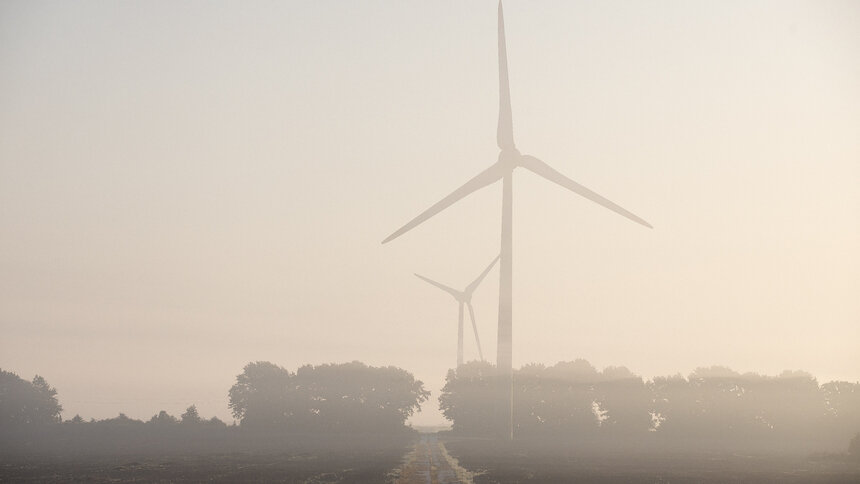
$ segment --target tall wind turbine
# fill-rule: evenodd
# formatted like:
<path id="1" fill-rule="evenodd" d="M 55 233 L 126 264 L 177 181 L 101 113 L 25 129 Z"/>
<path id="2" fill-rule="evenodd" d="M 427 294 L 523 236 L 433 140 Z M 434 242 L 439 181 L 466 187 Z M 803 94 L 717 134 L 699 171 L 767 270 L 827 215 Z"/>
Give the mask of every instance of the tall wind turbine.
<path id="1" fill-rule="evenodd" d="M 653 228 L 648 222 L 600 195 L 565 176 L 534 156 L 521 154 L 514 142 L 502 4 L 500 0 L 498 10 L 498 40 L 500 103 L 497 131 L 497 144 L 501 151 L 496 162 L 383 240 L 383 244 L 400 236 L 466 196 L 499 180 L 503 182 L 500 265 L 499 313 L 497 348 L 497 370 L 501 378 L 504 396 L 501 403 L 500 416 L 507 428 L 507 438 L 513 438 L 513 415 L 512 322 L 512 188 L 514 168 L 522 167 L 536 174 L 648 228 Z"/>
<path id="2" fill-rule="evenodd" d="M 479 335 L 477 330 L 474 310 L 471 301 L 474 292 L 501 256 L 497 256 L 486 268 L 483 272 L 462 291 L 457 290 L 416 273 L 415 276 L 440 289 L 448 293 L 458 301 L 459 305 L 458 334 L 457 359 L 457 367 L 459 368 L 463 363 L 463 340 L 464 330 L 463 326 L 464 312 L 464 305 L 468 308 L 471 321 L 480 359 L 484 361 Z"/>

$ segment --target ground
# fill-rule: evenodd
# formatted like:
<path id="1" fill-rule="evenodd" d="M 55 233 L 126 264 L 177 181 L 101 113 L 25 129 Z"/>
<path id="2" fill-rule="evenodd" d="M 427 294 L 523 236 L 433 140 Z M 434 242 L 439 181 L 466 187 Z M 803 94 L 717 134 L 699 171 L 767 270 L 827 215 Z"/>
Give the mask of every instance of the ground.
<path id="1" fill-rule="evenodd" d="M 860 483 L 860 462 L 849 460 L 845 455 L 818 456 L 806 454 L 742 454 L 727 452 L 679 452 L 669 453 L 646 449 L 634 452 L 589 451 L 581 448 L 567 450 L 538 442 L 499 443 L 490 440 L 445 438 L 442 442 L 449 453 L 457 458 L 460 464 L 473 473 L 475 483 L 520 483 L 524 482 L 549 483 L 585 482 L 604 483 L 717 483 L 729 482 L 750 483 Z"/>
<path id="2" fill-rule="evenodd" d="M 473 483 L 556 483 L 579 482 L 615 483 L 712 483 L 733 482 L 860 483 L 860 462 L 849 460 L 846 456 L 778 455 L 749 455 L 710 452 L 662 453 L 651 450 L 625 453 L 564 448 L 544 442 L 499 442 L 488 439 L 457 438 L 445 433 L 423 433 L 411 443 L 392 445 L 352 445 L 336 449 L 320 447 L 303 449 L 300 444 L 282 452 L 253 452 L 147 455 L 0 455 L 0 482 L 232 482 L 432 484 Z"/>
<path id="3" fill-rule="evenodd" d="M 460 466 L 456 459 L 449 454 L 442 441 L 440 441 L 435 433 L 422 433 L 420 439 L 409 453 L 405 456 L 396 481 L 397 484 L 444 484 L 467 483 L 473 482 L 473 474 Z"/>
<path id="4" fill-rule="evenodd" d="M 68 456 L 16 456 L 0 455 L 0 483 L 11 482 L 81 482 L 96 483 L 157 482 L 183 483 L 198 482 L 232 483 L 263 482 L 292 483 L 381 483 L 393 481 L 392 471 L 400 465 L 404 452 L 410 449 L 403 446 L 392 446 L 384 448 L 322 451 L 318 449 L 307 452 L 292 450 L 288 452 L 242 452 L 222 454 L 214 453 L 183 455 L 137 455 L 131 454 L 107 456 L 82 455 Z"/>

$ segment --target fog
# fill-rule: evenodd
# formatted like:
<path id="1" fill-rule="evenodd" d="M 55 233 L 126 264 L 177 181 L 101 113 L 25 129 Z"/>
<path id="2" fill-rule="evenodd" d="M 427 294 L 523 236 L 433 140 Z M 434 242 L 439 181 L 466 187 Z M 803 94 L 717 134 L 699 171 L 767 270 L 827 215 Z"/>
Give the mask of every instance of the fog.
<path id="1" fill-rule="evenodd" d="M 6 2 L 0 8 L 0 367 L 28 379 L 39 373 L 57 388 L 64 418 L 150 417 L 162 409 L 178 416 L 190 404 L 229 423 L 228 392 L 247 363 L 266 360 L 293 371 L 302 366 L 352 362 L 405 368 L 423 382 L 432 395 L 409 421 L 416 425 L 447 425 L 436 401 L 457 358 L 457 309 L 449 296 L 413 276 L 414 272 L 462 289 L 499 253 L 501 184 L 478 191 L 391 243 L 379 244 L 388 235 L 496 160 L 499 102 L 496 2 Z M 622 364 L 646 379 L 718 365 L 770 375 L 804 369 L 821 383 L 860 378 L 860 190 L 860 9 L 855 2 L 510 2 L 504 6 L 516 146 L 648 220 L 655 228 L 647 230 L 524 170 L 517 170 L 513 209 L 513 367 L 586 359 L 598 369 Z M 494 267 L 472 298 L 485 359 L 496 362 L 499 272 Z M 479 359 L 467 321 L 464 359 Z"/>

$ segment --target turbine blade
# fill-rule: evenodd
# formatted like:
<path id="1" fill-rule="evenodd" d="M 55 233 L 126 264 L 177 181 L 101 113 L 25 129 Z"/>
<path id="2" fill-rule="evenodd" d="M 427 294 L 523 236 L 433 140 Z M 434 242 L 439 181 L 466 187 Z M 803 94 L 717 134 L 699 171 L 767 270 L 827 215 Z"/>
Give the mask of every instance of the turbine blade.
<path id="1" fill-rule="evenodd" d="M 461 295 L 460 291 L 458 291 L 450 287 L 432 280 L 416 273 L 415 276 L 434 286 L 447 292 L 459 300 Z"/>
<path id="2" fill-rule="evenodd" d="M 468 294 L 472 293 L 482 281 L 500 258 L 499 254 L 485 269 L 473 282 L 468 285 L 464 292 Z"/>
<path id="3" fill-rule="evenodd" d="M 513 137 L 512 116 L 506 48 L 504 24 L 502 4 L 500 0 L 498 10 L 498 51 L 500 98 L 499 117 L 497 131 L 497 143 L 500 149 L 505 150 L 514 150 L 515 146 Z"/>
<path id="4" fill-rule="evenodd" d="M 497 162 L 485 170 L 474 177 L 459 188 L 426 210 L 382 241 L 382 245 L 400 236 L 466 196 L 500 179 L 504 176 L 504 170 Z"/>
<path id="5" fill-rule="evenodd" d="M 523 155 L 520 160 L 519 164 L 531 171 L 572 191 L 625 217 L 649 228 L 653 228 L 648 222 L 618 205 L 563 175 L 544 162 L 530 155 Z"/>
<path id="6" fill-rule="evenodd" d="M 476 321 L 473 307 L 470 301 L 467 304 L 469 311 L 471 321 L 477 345 L 480 359 L 483 363 L 484 359 L 480 341 L 476 325 Z"/>

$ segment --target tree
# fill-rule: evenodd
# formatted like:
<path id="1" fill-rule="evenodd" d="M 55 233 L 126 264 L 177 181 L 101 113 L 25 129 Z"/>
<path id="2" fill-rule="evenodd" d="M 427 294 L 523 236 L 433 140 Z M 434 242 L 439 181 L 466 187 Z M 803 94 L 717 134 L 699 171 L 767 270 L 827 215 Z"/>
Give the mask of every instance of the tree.
<path id="1" fill-rule="evenodd" d="M 693 430 L 701 413 L 701 409 L 698 404 L 697 396 L 689 381 L 680 374 L 670 376 L 653 378 L 648 384 L 652 398 L 652 428 L 661 434 L 677 438 Z"/>
<path id="2" fill-rule="evenodd" d="M 402 428 L 407 418 L 412 415 L 429 396 L 421 381 L 415 380 L 411 373 L 396 367 L 371 367 L 357 361 L 341 364 L 307 365 L 298 369 L 295 376 L 297 387 L 296 412 L 293 412 L 297 425 L 317 429 L 341 430 L 354 429 L 393 429 Z"/>
<path id="3" fill-rule="evenodd" d="M 650 412 L 652 397 L 650 392 L 640 376 L 634 374 L 624 367 L 607 367 L 601 373 L 601 380 L 594 385 L 595 401 L 601 408 L 605 408 L 606 412 L 599 424 L 602 431 L 616 436 L 625 437 L 646 433 L 652 425 L 652 418 Z"/>
<path id="4" fill-rule="evenodd" d="M 498 395 L 494 380 L 496 373 L 495 366 L 487 362 L 473 361 L 448 371 L 446 378 L 446 383 L 439 398 L 440 409 L 445 417 L 453 423 L 453 432 L 474 435 L 490 435 L 495 433 L 496 420 L 493 412 Z"/>
<path id="5" fill-rule="evenodd" d="M 154 415 L 147 423 L 152 425 L 161 426 L 167 426 L 179 423 L 176 417 L 169 415 L 165 410 L 161 410 L 158 414 Z M 127 418 L 124 414 L 120 414 L 118 418 L 120 420 Z"/>
<path id="6" fill-rule="evenodd" d="M 604 403 L 595 391 L 595 387 L 603 378 L 594 366 L 584 359 L 578 359 L 573 361 L 564 361 L 547 368 L 541 376 L 541 385 L 543 392 L 543 407 L 541 413 L 547 432 L 552 433 L 580 437 L 595 434 L 606 417 Z"/>
<path id="7" fill-rule="evenodd" d="M 857 433 L 852 439 L 849 444 L 848 450 L 848 454 L 856 459 L 860 459 L 860 433 Z"/>
<path id="8" fill-rule="evenodd" d="M 826 431 L 843 439 L 850 438 L 860 427 L 860 383 L 853 383 L 845 381 L 833 381 L 821 386 L 820 392 L 824 401 L 824 426 Z"/>
<path id="9" fill-rule="evenodd" d="M 216 427 L 227 427 L 226 423 L 221 420 L 216 416 L 213 416 L 213 417 L 206 421 L 206 422 L 209 426 Z"/>
<path id="10" fill-rule="evenodd" d="M 197 411 L 196 405 L 190 405 L 186 410 L 181 416 L 181 422 L 184 424 L 199 424 L 202 420 Z"/>
<path id="11" fill-rule="evenodd" d="M 57 391 L 52 387 L 41 376 L 36 375 L 31 383 L 20 378 L 17 374 L 0 369 L 0 426 L 9 425 L 20 425 L 47 424 L 60 422 L 60 416 L 62 408 L 56 397 Z"/>
<path id="12" fill-rule="evenodd" d="M 538 364 L 525 365 L 514 373 L 513 390 L 515 436 L 559 436 L 578 438 L 600 434 L 626 437 L 647 432 L 651 424 L 651 395 L 641 378 L 623 367 L 609 367 L 600 372 L 584 359 L 572 360 L 548 367 Z M 471 362 L 449 371 L 439 402 L 444 416 L 453 422 L 453 430 L 458 433 L 481 435 L 493 434 L 494 424 L 493 412 L 499 400 L 494 384 L 495 368 L 486 362 Z"/>
<path id="13" fill-rule="evenodd" d="M 229 408 L 244 427 L 284 427 L 296 430 L 321 431 L 380 430 L 401 429 L 408 417 L 412 415 L 429 396 L 421 381 L 415 379 L 411 373 L 396 367 L 371 367 L 357 361 L 343 364 L 307 365 L 299 368 L 295 374 L 270 362 L 254 362 L 246 366 L 229 392 Z"/>
<path id="14" fill-rule="evenodd" d="M 245 366 L 242 373 L 236 377 L 236 382 L 229 391 L 229 401 L 228 406 L 236 419 L 240 420 L 243 425 L 252 426 L 262 426 L 281 425 L 286 423 L 290 407 L 288 403 L 291 393 L 292 380 L 294 375 L 287 370 L 269 362 L 252 362 Z"/>

